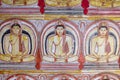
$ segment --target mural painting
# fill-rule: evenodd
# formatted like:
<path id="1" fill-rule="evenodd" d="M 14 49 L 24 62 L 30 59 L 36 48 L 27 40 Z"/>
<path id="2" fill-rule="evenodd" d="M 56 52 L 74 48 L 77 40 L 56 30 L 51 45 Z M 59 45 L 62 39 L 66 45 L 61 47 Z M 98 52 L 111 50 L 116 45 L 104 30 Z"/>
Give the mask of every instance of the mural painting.
<path id="1" fill-rule="evenodd" d="M 0 0 L 1 7 L 0 8 L 0 80 L 120 80 L 120 18 L 119 14 L 120 0 Z"/>
<path id="2" fill-rule="evenodd" d="M 101 20 L 95 20 L 90 22 L 89 21 L 87 26 L 85 22 L 83 26 L 83 21 L 80 21 L 81 24 L 79 28 L 77 24 L 77 21 L 75 22 L 71 21 L 73 20 L 68 20 L 60 18 L 58 19 L 48 20 L 41 29 L 42 32 L 37 31 L 37 27 L 34 27 L 34 26 L 30 21 L 24 20 L 18 18 L 14 18 L 3 21 L 1 24 L 0 31 L 0 43 L 1 41 L 0 48 L 0 64 L 2 65 L 6 64 L 11 63 L 11 67 L 13 63 L 14 64 L 14 70 L 10 70 L 8 71 L 4 70 L 0 70 L 0 79 L 3 80 L 3 79 L 8 80 L 119 80 L 119 67 L 118 63 L 119 55 L 119 43 L 120 41 L 119 24 L 111 20 L 99 19 Z M 42 65 L 41 70 L 37 70 L 35 69 L 35 65 L 36 55 L 38 47 L 39 45 L 42 63 L 38 62 Z M 108 68 L 108 70 L 103 71 L 98 69 L 100 68 L 95 66 L 94 65 L 94 69 L 90 67 L 92 65 L 97 63 L 106 63 L 102 65 L 104 65 L 108 63 L 111 63 L 110 67 L 114 65 L 115 66 L 111 69 L 116 69 L 114 72 L 109 69 L 109 65 L 104 66 L 104 70 Z M 79 70 L 79 63 L 79 58 L 82 62 L 83 58 L 85 58 L 85 61 L 83 61 L 83 65 L 85 63 L 84 67 L 82 69 L 84 70 Z M 25 67 L 30 65 L 32 65 L 28 63 L 31 62 L 34 67 L 30 70 L 25 70 L 25 73 L 24 71 Z M 21 68 L 21 70 L 17 72 L 13 72 L 17 69 L 18 64 Z M 92 70 L 84 71 L 90 68 Z M 79 57 L 81 53 L 83 56 Z M 84 28 L 84 30 L 82 26 L 86 27 Z M 103 70 L 103 68 L 100 64 L 99 66 L 101 66 Z M 25 63 L 23 64 L 19 64 L 20 63 Z M 4 75 L 2 74 L 6 72 Z M 68 71 L 73 70 L 70 72 Z M 98 70 L 98 72 L 95 71 Z M 87 66 L 88 68 L 85 67 Z M 44 70 L 47 69 L 46 71 Z"/>

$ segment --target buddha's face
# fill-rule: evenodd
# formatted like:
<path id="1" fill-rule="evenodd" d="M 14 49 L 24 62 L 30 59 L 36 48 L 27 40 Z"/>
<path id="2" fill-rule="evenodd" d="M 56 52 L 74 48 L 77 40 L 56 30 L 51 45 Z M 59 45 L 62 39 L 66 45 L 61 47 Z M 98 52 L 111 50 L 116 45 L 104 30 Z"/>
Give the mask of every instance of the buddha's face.
<path id="1" fill-rule="evenodd" d="M 12 28 L 12 32 L 17 35 L 18 35 L 20 31 L 20 27 L 18 26 L 13 26 Z"/>
<path id="2" fill-rule="evenodd" d="M 100 36 L 106 36 L 106 35 L 108 31 L 106 28 L 100 28 L 99 31 Z"/>
<path id="3" fill-rule="evenodd" d="M 56 32 L 58 36 L 62 36 L 64 31 L 64 28 L 61 26 L 59 26 L 56 28 Z"/>

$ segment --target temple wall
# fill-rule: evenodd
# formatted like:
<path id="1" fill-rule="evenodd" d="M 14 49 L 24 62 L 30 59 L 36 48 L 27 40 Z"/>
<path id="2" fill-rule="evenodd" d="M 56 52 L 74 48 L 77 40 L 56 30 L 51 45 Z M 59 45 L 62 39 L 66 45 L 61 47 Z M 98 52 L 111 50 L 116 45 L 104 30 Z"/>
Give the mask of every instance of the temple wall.
<path id="1" fill-rule="evenodd" d="M 77 3 L 72 0 L 70 0 L 70 3 L 60 2 L 52 3 L 58 0 L 50 0 L 52 1 L 46 0 L 45 14 L 41 14 L 39 11 L 39 7 L 36 0 L 32 1 L 32 0 L 27 1 L 27 4 L 21 0 L 16 1 L 14 4 L 10 1 L 2 0 L 2 4 L 0 8 L 0 66 L 0 80 L 107 80 L 120 80 L 120 22 L 120 5 L 115 2 L 111 3 L 106 3 L 106 5 L 102 4 L 97 6 L 93 1 L 95 0 L 90 0 L 90 6 L 88 9 L 88 14 L 86 15 L 83 14 L 83 10 L 81 6 L 79 0 Z M 94 55 L 92 49 L 97 54 L 98 58 Z M 106 31 L 105 33 L 99 31 L 102 30 Z M 22 52 L 20 49 L 21 46 Z M 106 48 L 108 49 L 106 52 Z M 106 44 L 109 43 L 109 45 Z"/>

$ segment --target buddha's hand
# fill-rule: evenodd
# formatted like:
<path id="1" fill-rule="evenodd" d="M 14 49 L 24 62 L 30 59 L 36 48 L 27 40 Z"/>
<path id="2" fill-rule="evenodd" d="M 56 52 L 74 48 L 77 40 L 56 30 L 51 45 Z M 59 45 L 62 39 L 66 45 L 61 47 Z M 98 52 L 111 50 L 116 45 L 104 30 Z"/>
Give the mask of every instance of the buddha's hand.
<path id="1" fill-rule="evenodd" d="M 23 54 L 20 52 L 16 54 L 12 54 L 12 57 L 22 57 Z"/>
<path id="2" fill-rule="evenodd" d="M 105 55 L 106 61 L 109 62 L 109 59 L 110 55 Z"/>
<path id="3" fill-rule="evenodd" d="M 95 59 L 96 57 L 96 61 L 99 61 L 100 60 L 100 56 L 97 54 L 93 54 L 92 57 L 93 55 Z"/>
<path id="4" fill-rule="evenodd" d="M 29 55 L 26 53 L 21 54 L 24 56 Z"/>
<path id="5" fill-rule="evenodd" d="M 18 55 L 14 54 L 11 54 L 11 57 L 16 57 Z"/>
<path id="6" fill-rule="evenodd" d="M 55 58 L 57 58 L 56 54 L 55 56 L 54 54 L 55 53 L 49 55 Z"/>
<path id="7" fill-rule="evenodd" d="M 73 57 L 73 54 L 71 53 L 67 53 L 67 56 L 72 57 Z"/>
<path id="8" fill-rule="evenodd" d="M 99 61 L 100 59 L 100 57 L 97 57 L 96 60 Z"/>
<path id="9" fill-rule="evenodd" d="M 101 57 L 97 54 L 95 53 L 91 55 L 95 56 L 93 57 L 99 58 Z"/>
<path id="10" fill-rule="evenodd" d="M 16 56 L 22 56 L 23 55 L 22 52 L 18 52 L 20 53 L 16 54 Z"/>
<path id="11" fill-rule="evenodd" d="M 107 58 L 111 55 L 109 55 L 107 54 L 109 53 L 105 53 L 104 57 Z"/>
<path id="12" fill-rule="evenodd" d="M 7 56 L 13 56 L 12 53 L 7 53 Z"/>

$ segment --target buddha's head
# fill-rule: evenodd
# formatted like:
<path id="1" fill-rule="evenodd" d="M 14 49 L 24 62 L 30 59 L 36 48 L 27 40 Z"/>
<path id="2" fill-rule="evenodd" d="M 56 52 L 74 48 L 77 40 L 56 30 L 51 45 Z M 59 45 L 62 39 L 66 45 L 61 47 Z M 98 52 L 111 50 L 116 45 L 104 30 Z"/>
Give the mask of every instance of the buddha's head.
<path id="1" fill-rule="evenodd" d="M 99 36 L 108 36 L 108 30 L 109 32 L 107 25 L 105 23 L 101 23 L 101 26 L 100 24 L 98 30 Z"/>
<path id="2" fill-rule="evenodd" d="M 11 28 L 11 33 L 16 34 L 14 35 L 19 35 L 21 31 L 21 26 L 17 23 L 16 23 L 12 25 Z"/>
<path id="3" fill-rule="evenodd" d="M 56 33 L 56 35 L 60 36 L 65 35 L 65 29 L 64 25 L 58 25 L 55 27 Z"/>
<path id="4" fill-rule="evenodd" d="M 106 26 L 103 26 L 99 27 L 99 35 L 102 36 L 106 36 L 108 32 L 108 28 Z"/>

